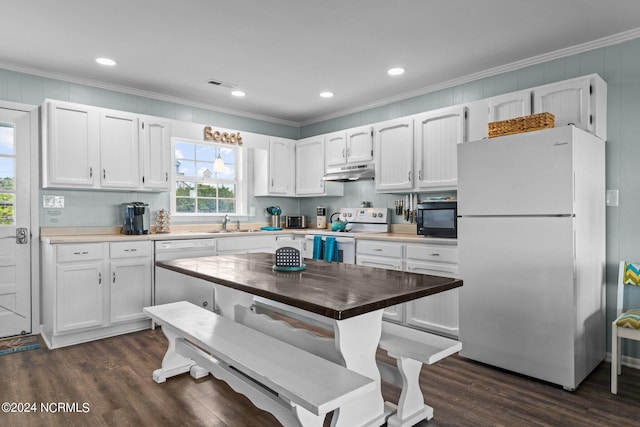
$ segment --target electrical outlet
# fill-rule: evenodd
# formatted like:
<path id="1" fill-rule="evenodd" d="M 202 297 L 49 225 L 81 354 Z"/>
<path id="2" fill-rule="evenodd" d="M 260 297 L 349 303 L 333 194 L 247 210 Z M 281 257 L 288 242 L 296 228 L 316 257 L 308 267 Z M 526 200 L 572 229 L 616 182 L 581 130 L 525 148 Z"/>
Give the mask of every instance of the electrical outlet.
<path id="1" fill-rule="evenodd" d="M 615 189 L 617 190 L 607 190 L 606 193 L 606 206 L 618 206 L 619 204 L 619 190 Z"/>
<path id="2" fill-rule="evenodd" d="M 60 209 L 64 208 L 64 196 L 43 195 L 43 207 L 45 208 L 56 209 Z"/>

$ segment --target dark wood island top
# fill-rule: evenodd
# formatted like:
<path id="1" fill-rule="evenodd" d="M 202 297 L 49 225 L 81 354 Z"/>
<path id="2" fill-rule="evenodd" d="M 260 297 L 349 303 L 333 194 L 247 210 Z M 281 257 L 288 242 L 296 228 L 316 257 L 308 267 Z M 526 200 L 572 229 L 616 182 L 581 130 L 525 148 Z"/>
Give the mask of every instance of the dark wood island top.
<path id="1" fill-rule="evenodd" d="M 305 259 L 306 270 L 298 272 L 278 272 L 271 270 L 276 258 L 273 254 L 261 253 L 250 254 L 189 258 L 155 262 L 157 266 L 279 302 L 337 320 L 341 320 L 448 290 L 462 286 L 462 280 L 453 278 L 387 270 L 362 266 Z"/>

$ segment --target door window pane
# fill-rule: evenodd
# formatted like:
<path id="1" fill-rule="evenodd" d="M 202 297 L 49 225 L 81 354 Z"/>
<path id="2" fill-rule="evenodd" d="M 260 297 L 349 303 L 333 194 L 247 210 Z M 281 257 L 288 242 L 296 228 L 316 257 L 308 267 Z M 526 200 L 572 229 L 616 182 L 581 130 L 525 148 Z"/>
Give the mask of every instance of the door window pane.
<path id="1" fill-rule="evenodd" d="M 0 154 L 5 154 L 12 155 L 15 153 L 14 142 L 14 132 L 13 125 L 9 123 L 0 122 Z"/>
<path id="2" fill-rule="evenodd" d="M 4 193 L 0 193 L 0 225 L 15 225 L 15 213 L 14 208 L 15 202 L 15 198 L 13 194 Z"/>
<path id="3" fill-rule="evenodd" d="M 11 190 L 15 189 L 15 159 L 8 157 L 0 157 L 0 190 Z"/>

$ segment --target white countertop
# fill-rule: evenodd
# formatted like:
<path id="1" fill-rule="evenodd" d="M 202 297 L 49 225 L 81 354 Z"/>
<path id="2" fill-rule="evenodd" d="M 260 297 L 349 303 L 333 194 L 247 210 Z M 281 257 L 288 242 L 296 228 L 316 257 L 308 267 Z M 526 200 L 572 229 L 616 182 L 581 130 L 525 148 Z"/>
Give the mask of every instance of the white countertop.
<path id="1" fill-rule="evenodd" d="M 49 244 L 108 242 L 143 240 L 155 241 L 162 240 L 176 240 L 249 236 L 274 235 L 288 235 L 292 234 L 305 235 L 308 229 L 284 229 L 280 231 L 264 231 L 259 228 L 268 224 L 243 224 L 240 231 L 219 232 L 221 225 L 211 225 L 196 224 L 192 225 L 180 225 L 172 226 L 172 233 L 153 233 L 145 235 L 126 235 L 120 234 L 120 227 L 70 227 L 42 228 L 40 238 L 42 242 Z M 349 235 L 357 239 L 362 239 L 414 243 L 457 244 L 456 239 L 430 238 L 405 232 L 411 228 L 400 226 L 388 233 L 354 233 Z"/>

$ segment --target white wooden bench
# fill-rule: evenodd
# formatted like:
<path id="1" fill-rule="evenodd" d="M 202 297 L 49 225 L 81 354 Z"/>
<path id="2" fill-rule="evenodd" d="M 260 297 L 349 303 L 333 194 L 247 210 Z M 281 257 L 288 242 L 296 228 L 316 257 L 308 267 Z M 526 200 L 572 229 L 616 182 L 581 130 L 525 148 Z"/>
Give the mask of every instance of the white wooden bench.
<path id="1" fill-rule="evenodd" d="M 299 348 L 187 302 L 183 301 L 174 303 L 144 308 L 144 313 L 161 326 L 169 344 L 160 369 L 153 372 L 153 379 L 160 384 L 169 377 L 190 371 L 197 378 L 209 373 L 226 382 L 237 392 L 244 394 L 258 407 L 271 413 L 285 426 L 322 426 L 326 414 L 338 408 L 355 397 L 374 389 L 375 384 L 373 380 Z"/>
<path id="2" fill-rule="evenodd" d="M 424 397 L 419 385 L 419 375 L 423 364 L 431 365 L 444 358 L 460 351 L 462 345 L 459 341 L 393 323 L 383 321 L 379 348 L 385 350 L 390 357 L 396 359 L 396 367 L 379 360 L 377 362 L 382 380 L 401 388 L 401 394 L 398 403 L 385 402 L 385 411 L 388 427 L 400 426 L 404 427 L 411 426 L 425 419 L 429 420 L 433 418 L 433 408 L 424 403 Z M 284 322 L 271 320 L 265 314 L 256 314 L 243 307 L 236 306 L 235 319 L 239 322 L 330 360 L 340 363 L 340 357 L 335 351 L 332 339 L 314 336 L 302 329 L 292 327 Z M 276 312 L 325 329 L 331 330 L 321 317 L 310 317 L 307 313 L 283 304 L 260 300 L 255 305 L 256 311 L 267 313 Z"/>
<path id="3" fill-rule="evenodd" d="M 437 335 L 388 322 L 383 322 L 382 333 L 379 347 L 387 351 L 388 355 L 396 360 L 397 367 L 393 367 L 381 361 L 377 361 L 382 380 L 400 387 L 402 391 L 395 412 L 387 420 L 387 426 L 392 427 L 405 427 L 412 426 L 424 419 L 430 420 L 433 416 L 433 408 L 424 403 L 424 397 L 419 385 L 419 375 L 423 364 L 430 365 L 461 350 L 462 344 L 458 341 Z"/>

